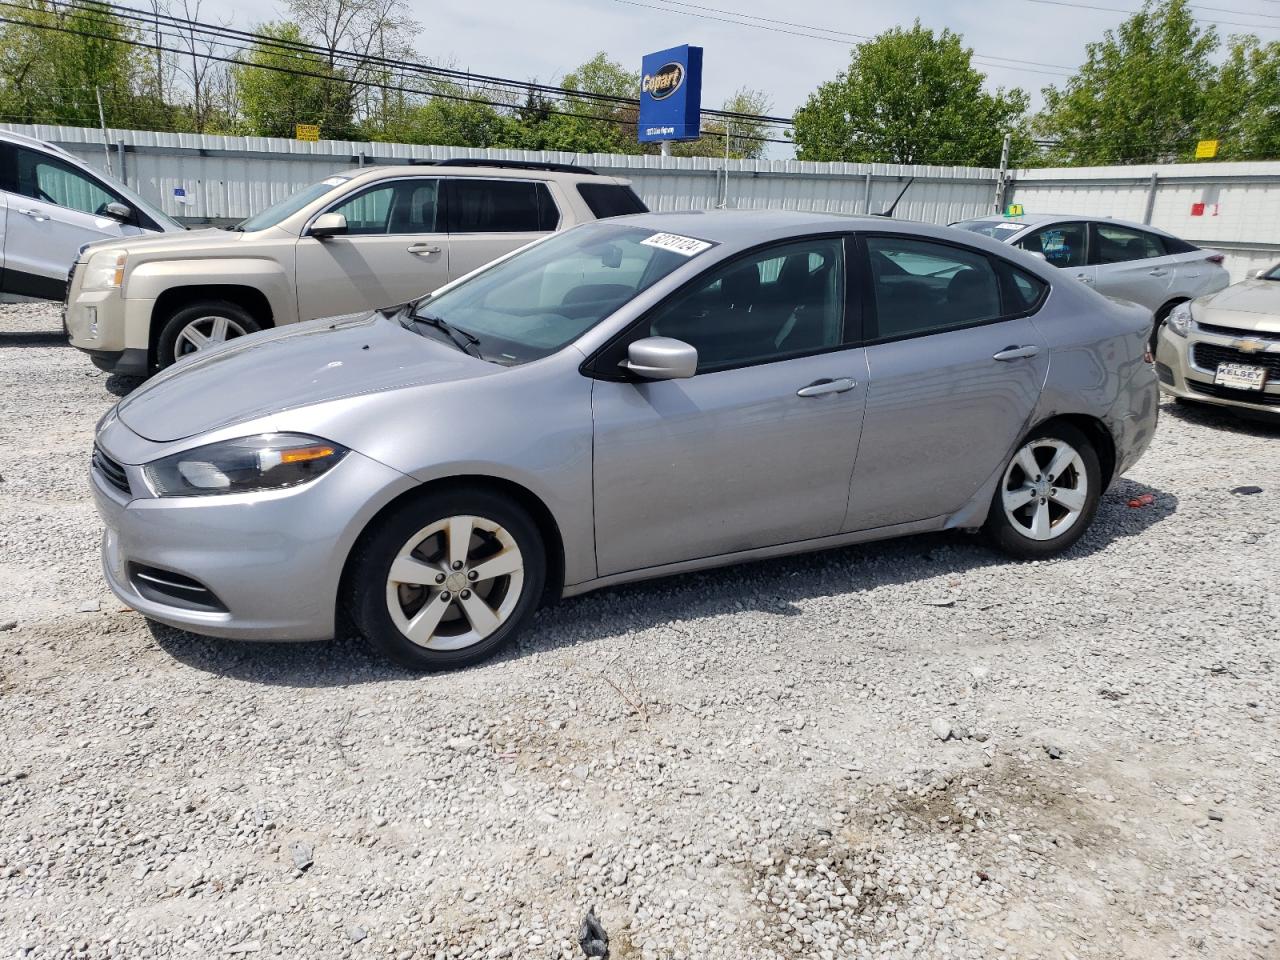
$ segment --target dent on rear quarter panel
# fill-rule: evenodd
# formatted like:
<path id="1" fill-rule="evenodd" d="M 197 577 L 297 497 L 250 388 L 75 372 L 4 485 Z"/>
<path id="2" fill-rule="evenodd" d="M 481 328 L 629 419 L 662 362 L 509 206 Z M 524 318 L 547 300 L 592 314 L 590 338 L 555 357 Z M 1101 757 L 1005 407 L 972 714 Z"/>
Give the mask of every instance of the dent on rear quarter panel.
<path id="1" fill-rule="evenodd" d="M 1116 475 L 1131 467 L 1149 443 L 1154 431 L 1158 408 L 1158 396 L 1154 370 L 1144 359 L 1150 322 L 1149 312 L 1138 306 L 1119 305 L 1084 289 L 1065 294 L 1051 312 L 1047 309 L 1033 319 L 1045 337 L 1052 355 L 1047 380 L 1033 422 L 1039 423 L 1056 416 L 1072 414 L 1096 417 L 1106 425 L 1116 445 Z"/>

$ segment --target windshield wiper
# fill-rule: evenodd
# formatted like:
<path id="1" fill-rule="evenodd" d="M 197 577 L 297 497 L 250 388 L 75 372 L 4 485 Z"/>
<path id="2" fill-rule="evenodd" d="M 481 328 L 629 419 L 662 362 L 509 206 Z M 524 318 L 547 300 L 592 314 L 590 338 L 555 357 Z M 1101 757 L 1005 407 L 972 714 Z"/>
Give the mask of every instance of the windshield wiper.
<path id="1" fill-rule="evenodd" d="M 478 349 L 479 338 L 468 332 L 455 327 L 450 324 L 442 318 L 429 314 L 416 313 L 408 315 L 410 320 L 430 326 L 443 332 L 462 351 L 478 358 L 483 359 Z"/>

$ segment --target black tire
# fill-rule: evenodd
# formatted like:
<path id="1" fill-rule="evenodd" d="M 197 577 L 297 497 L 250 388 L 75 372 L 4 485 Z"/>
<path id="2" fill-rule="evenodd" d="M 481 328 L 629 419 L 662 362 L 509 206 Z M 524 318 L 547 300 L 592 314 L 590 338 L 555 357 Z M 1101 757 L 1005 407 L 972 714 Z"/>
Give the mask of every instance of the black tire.
<path id="1" fill-rule="evenodd" d="M 1093 444 L 1081 431 L 1067 423 L 1054 423 L 1036 429 L 1020 441 L 1009 463 L 1005 466 L 993 497 L 984 531 L 992 544 L 1003 552 L 1019 559 L 1044 559 L 1058 555 L 1070 548 L 1085 532 L 1094 519 L 1100 499 L 1102 482 L 1100 462 Z M 1006 480 L 1011 479 L 1012 463 L 1026 446 L 1040 440 L 1059 441 L 1073 447 L 1083 466 L 1085 493 L 1084 503 L 1075 520 L 1060 534 L 1044 540 L 1035 539 L 1007 517 L 1003 498 Z"/>
<path id="2" fill-rule="evenodd" d="M 1149 338 L 1149 346 L 1153 356 L 1154 356 L 1157 349 L 1159 332 L 1174 307 L 1185 301 L 1172 301 L 1159 308 L 1154 315 L 1154 319 L 1152 331 Z"/>
<path id="3" fill-rule="evenodd" d="M 180 308 L 165 320 L 158 335 L 153 370 L 159 371 L 173 364 L 177 360 L 176 350 L 180 335 L 190 325 L 211 318 L 225 318 L 234 330 L 229 338 L 262 330 L 264 326 L 241 306 L 227 300 L 209 299 L 196 301 Z"/>
<path id="4" fill-rule="evenodd" d="M 349 566 L 345 602 L 352 622 L 374 650 L 403 667 L 416 671 L 434 671 L 461 668 L 488 658 L 520 632 L 535 613 L 544 590 L 547 566 L 545 548 L 536 524 L 521 507 L 495 492 L 455 490 L 428 494 L 398 506 L 367 531 L 355 549 Z M 388 587 L 392 564 L 404 546 L 421 531 L 448 518 L 461 516 L 476 517 L 499 526 L 512 538 L 524 563 L 518 597 L 504 622 L 482 640 L 456 650 L 429 649 L 412 641 L 395 623 L 389 606 Z M 428 587 L 422 589 L 419 611 L 442 595 Z M 460 619 L 463 615 L 460 605 L 454 611 Z"/>

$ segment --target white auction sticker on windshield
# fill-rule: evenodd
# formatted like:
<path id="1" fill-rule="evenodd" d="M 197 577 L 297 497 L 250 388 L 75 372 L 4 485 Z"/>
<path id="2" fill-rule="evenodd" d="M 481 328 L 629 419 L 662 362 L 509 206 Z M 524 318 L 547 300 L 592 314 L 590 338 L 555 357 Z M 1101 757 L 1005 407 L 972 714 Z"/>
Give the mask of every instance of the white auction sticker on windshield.
<path id="1" fill-rule="evenodd" d="M 673 252 L 686 257 L 691 257 L 714 246 L 711 242 L 670 233 L 657 233 L 640 241 L 641 244 L 655 247 Z"/>
<path id="2" fill-rule="evenodd" d="M 332 187 L 336 187 L 346 182 L 351 178 L 340 176 L 333 176 L 322 181 L 323 184 Z"/>

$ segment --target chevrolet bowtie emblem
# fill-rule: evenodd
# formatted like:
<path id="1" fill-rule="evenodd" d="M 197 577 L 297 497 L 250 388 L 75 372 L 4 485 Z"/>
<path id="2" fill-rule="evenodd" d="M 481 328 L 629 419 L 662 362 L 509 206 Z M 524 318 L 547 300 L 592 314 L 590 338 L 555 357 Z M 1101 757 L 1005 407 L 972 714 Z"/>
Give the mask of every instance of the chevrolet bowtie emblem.
<path id="1" fill-rule="evenodd" d="M 1238 350 L 1248 353 L 1253 353 L 1265 350 L 1267 345 L 1265 342 L 1253 339 L 1244 339 L 1240 340 L 1236 340 L 1233 345 Z"/>

